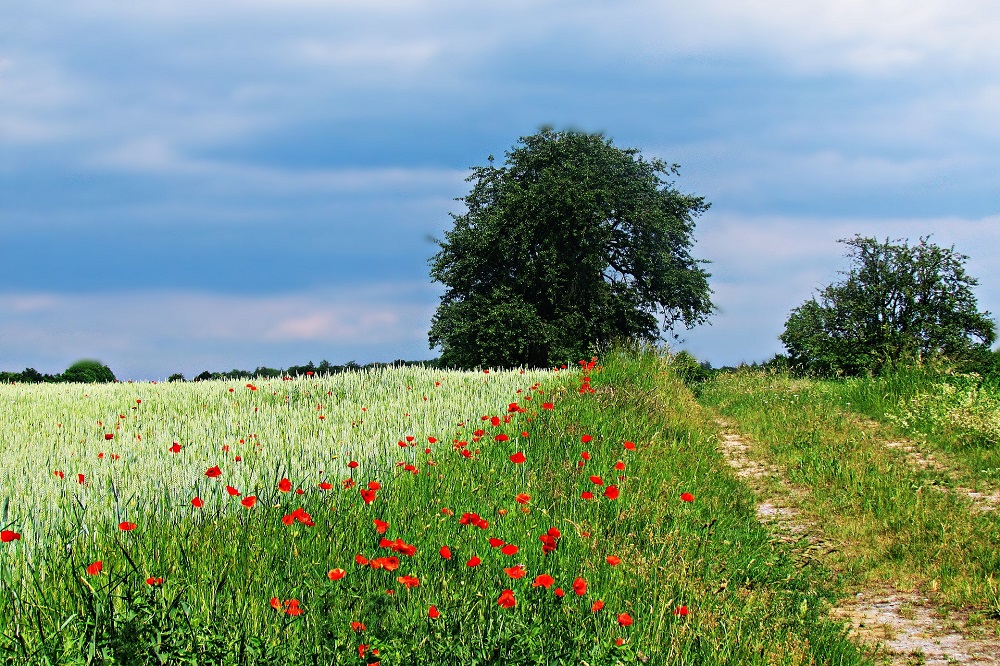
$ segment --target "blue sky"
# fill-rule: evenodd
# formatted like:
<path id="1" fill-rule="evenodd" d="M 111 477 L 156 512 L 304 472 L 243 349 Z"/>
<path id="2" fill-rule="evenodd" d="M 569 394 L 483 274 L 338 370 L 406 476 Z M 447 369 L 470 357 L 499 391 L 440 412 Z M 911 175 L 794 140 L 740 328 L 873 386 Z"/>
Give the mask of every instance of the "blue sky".
<path id="1" fill-rule="evenodd" d="M 121 378 L 162 379 L 171 374 L 305 363 L 432 358 L 426 334 L 442 288 L 429 282 L 427 262 L 467 187 L 468 168 L 505 151 L 543 125 L 603 132 L 618 145 L 682 165 L 677 189 L 707 197 L 713 207 L 697 221 L 695 256 L 709 260 L 718 313 L 711 324 L 684 333 L 684 347 L 717 365 L 765 359 L 782 350 L 778 337 L 789 311 L 847 268 L 838 239 L 855 235 L 913 239 L 926 235 L 967 255 L 981 309 L 1000 312 L 1000 23 L 1000 6 L 991 1 L 808 0 L 544 2 L 265 0 L 151 0 L 141 3 L 74 0 L 9 5 L 0 28 L 0 369 L 58 372 L 78 358 L 99 358 Z"/>

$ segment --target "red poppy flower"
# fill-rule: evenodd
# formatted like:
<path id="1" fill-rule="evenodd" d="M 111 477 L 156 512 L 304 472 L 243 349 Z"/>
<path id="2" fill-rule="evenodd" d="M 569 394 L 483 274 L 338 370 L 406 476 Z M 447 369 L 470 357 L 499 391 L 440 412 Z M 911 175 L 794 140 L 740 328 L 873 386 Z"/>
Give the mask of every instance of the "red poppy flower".
<path id="1" fill-rule="evenodd" d="M 103 561 L 96 561 L 87 566 L 86 569 L 88 575 L 97 575 L 102 571 L 103 565 Z"/>
<path id="2" fill-rule="evenodd" d="M 606 557 L 607 563 L 612 566 L 616 566 L 621 563 L 621 559 L 619 557 L 612 555 Z"/>
<path id="3" fill-rule="evenodd" d="M 216 478 L 222 475 L 219 466 L 215 466 L 206 470 L 205 476 L 211 478 Z"/>
<path id="4" fill-rule="evenodd" d="M 366 505 L 374 501 L 376 494 L 374 490 L 361 489 L 360 493 Z"/>
<path id="5" fill-rule="evenodd" d="M 499 434 L 494 437 L 495 441 L 500 442 L 504 442 L 509 441 L 509 436 L 505 434 Z"/>
<path id="6" fill-rule="evenodd" d="M 531 498 L 529 494 L 522 493 L 515 496 L 515 501 L 520 504 L 527 505 L 530 501 Z"/>
<path id="7" fill-rule="evenodd" d="M 609 485 L 604 492 L 604 496 L 611 500 L 614 500 L 618 498 L 620 493 L 618 487 L 613 485 Z"/>
<path id="8" fill-rule="evenodd" d="M 624 627 L 632 626 L 633 620 L 631 616 L 627 613 L 622 613 L 617 616 L 617 620 L 618 624 Z"/>
<path id="9" fill-rule="evenodd" d="M 333 485 L 328 482 L 319 482 L 318 487 L 323 490 L 328 490 L 332 489 Z"/>
<path id="10" fill-rule="evenodd" d="M 450 560 L 452 556 L 452 552 L 450 548 L 446 545 L 441 548 L 439 552 L 442 558 Z"/>
<path id="11" fill-rule="evenodd" d="M 581 452 L 581 458 L 584 460 L 590 460 L 591 458 L 590 454 L 588 451 L 585 451 Z"/>
<path id="12" fill-rule="evenodd" d="M 278 490 L 282 492 L 288 492 L 292 489 L 292 485 L 288 478 L 282 478 L 278 483 Z"/>
<path id="13" fill-rule="evenodd" d="M 136 524 L 131 522 L 119 522 L 119 529 L 122 531 L 131 531 L 136 528 Z"/>
<path id="14" fill-rule="evenodd" d="M 625 463 L 621 461 L 617 461 L 614 467 L 617 471 L 621 471 L 625 470 Z"/>
<path id="15" fill-rule="evenodd" d="M 85 475 L 81 473 L 80 472 L 77 476 L 78 483 L 82 485 L 85 484 Z"/>
<path id="16" fill-rule="evenodd" d="M 251 383 L 247 383 L 246 386 L 249 390 L 254 391 L 258 390 L 256 386 Z"/>
<path id="17" fill-rule="evenodd" d="M 247 496 L 240 501 L 242 505 L 248 508 L 252 508 L 257 501 L 257 496 Z"/>
<path id="18" fill-rule="evenodd" d="M 587 584 L 585 579 L 579 577 L 574 580 L 573 585 L 573 590 L 578 596 L 582 596 L 586 594 L 587 588 Z"/>
<path id="19" fill-rule="evenodd" d="M 498 604 L 502 607 L 510 609 L 516 605 L 516 600 L 513 591 L 509 589 L 505 589 L 500 595 L 498 599 Z"/>
<path id="20" fill-rule="evenodd" d="M 342 579 L 346 575 L 346 571 L 340 568 L 336 568 L 329 571 L 327 575 L 330 580 L 335 581 Z"/>
<path id="21" fill-rule="evenodd" d="M 369 560 L 363 556 L 359 554 L 355 556 L 355 560 L 358 565 L 364 566 L 369 564 Z"/>
<path id="22" fill-rule="evenodd" d="M 501 422 L 499 417 L 495 416 L 494 416 L 490 418 L 490 421 L 491 425 L 495 427 L 499 426 L 500 422 Z"/>
<path id="23" fill-rule="evenodd" d="M 379 482 L 375 481 L 370 481 L 367 485 L 368 489 L 371 490 L 376 491 L 382 488 Z"/>
<path id="24" fill-rule="evenodd" d="M 589 477 L 589 480 L 596 485 L 604 485 L 604 481 L 603 480 L 600 476 L 593 475 Z"/>
<path id="25" fill-rule="evenodd" d="M 376 528 L 377 533 L 382 534 L 386 532 L 389 527 L 389 523 L 376 519 L 373 522 Z"/>
<path id="26" fill-rule="evenodd" d="M 179 443 L 175 442 L 174 441 L 172 445 L 169 449 L 170 452 L 176 454 L 180 452 L 182 448 L 182 447 Z"/>
<path id="27" fill-rule="evenodd" d="M 547 402 L 542 404 L 542 408 L 548 410 L 553 410 L 554 408 L 554 404 L 550 402 Z"/>
<path id="28" fill-rule="evenodd" d="M 154 586 L 158 586 L 162 584 L 164 578 L 158 577 L 150 577 L 146 579 L 147 585 Z"/>
<path id="29" fill-rule="evenodd" d="M 201 508 L 204 506 L 204 502 L 201 498 L 196 496 L 196 497 L 191 500 L 191 504 L 196 508 Z"/>
<path id="30" fill-rule="evenodd" d="M 111 440 L 114 438 L 114 434 L 112 433 L 106 433 L 104 436 L 105 440 Z"/>
<path id="31" fill-rule="evenodd" d="M 225 489 L 227 493 L 231 496 L 236 496 L 240 495 L 240 493 L 236 488 L 227 485 Z"/>
<path id="32" fill-rule="evenodd" d="M 604 608 L 604 603 L 602 600 L 598 600 L 593 603 L 591 607 L 591 611 L 596 613 L 597 612 Z"/>
<path id="33" fill-rule="evenodd" d="M 635 450 L 636 446 L 633 442 L 629 441 L 625 441 L 624 444 L 624 448 L 627 450 Z"/>
<path id="34" fill-rule="evenodd" d="M 594 497 L 593 493 L 592 493 L 588 491 L 585 491 L 581 493 L 581 498 L 585 500 L 592 500 Z"/>
<path id="35" fill-rule="evenodd" d="M 430 605 L 428 612 L 428 617 L 431 619 L 436 619 L 440 617 L 440 613 L 438 609 L 437 609 L 435 605 Z"/>
<path id="36" fill-rule="evenodd" d="M 495 548 L 499 548 L 505 545 L 506 542 L 501 539 L 493 537 L 488 540 L 491 547 Z"/>
<path id="37" fill-rule="evenodd" d="M 586 444 L 592 441 L 594 439 L 589 435 L 586 434 L 581 437 L 581 442 L 585 444 Z"/>
<path id="38" fill-rule="evenodd" d="M 399 568 L 399 559 L 393 556 L 381 558 L 383 567 L 388 571 L 394 571 Z"/>
<path id="39" fill-rule="evenodd" d="M 16 540 L 20 540 L 21 536 L 20 534 L 10 530 L 2 530 L 0 533 L 0 539 L 3 543 L 7 543 Z"/>
<path id="40" fill-rule="evenodd" d="M 681 494 L 680 499 L 685 502 L 694 502 L 694 495 L 688 492 L 685 492 Z"/>
<path id="41" fill-rule="evenodd" d="M 419 585 L 419 579 L 411 575 L 405 575 L 403 576 L 397 577 L 397 581 L 402 584 L 408 589 L 411 589 Z"/>
<path id="42" fill-rule="evenodd" d="M 682 605 L 675 609 L 674 614 L 678 616 L 687 616 L 689 612 L 687 605 Z"/>
<path id="43" fill-rule="evenodd" d="M 565 591 L 561 588 L 557 587 L 554 591 L 555 596 L 562 598 L 565 594 Z"/>
<path id="44" fill-rule="evenodd" d="M 54 470 L 54 475 L 59 477 L 60 479 L 64 479 L 65 477 L 65 473 L 61 471 L 57 470 Z"/>
<path id="45" fill-rule="evenodd" d="M 502 553 L 507 556 L 512 556 L 518 552 L 519 548 L 517 545 L 511 544 L 506 544 L 501 550 Z"/>
<path id="46" fill-rule="evenodd" d="M 477 556 L 473 556 L 467 563 L 467 567 L 478 567 L 481 563 L 481 559 Z"/>
<path id="47" fill-rule="evenodd" d="M 284 612 L 290 616 L 297 616 L 303 614 L 304 611 L 299 606 L 300 602 L 295 599 L 290 599 L 285 602 L 286 607 Z"/>
<path id="48" fill-rule="evenodd" d="M 506 568 L 504 570 L 509 577 L 513 579 L 520 579 L 526 577 L 526 570 L 524 565 L 517 565 L 512 567 Z"/>
<path id="49" fill-rule="evenodd" d="M 344 489 L 349 489 L 355 486 L 356 484 L 353 478 L 348 478 L 348 479 L 343 480 L 342 485 Z"/>
<path id="50" fill-rule="evenodd" d="M 352 621 L 351 626 L 352 630 L 358 633 L 365 631 L 367 627 L 365 624 L 359 621 Z"/>
<path id="51" fill-rule="evenodd" d="M 510 456 L 510 461 L 516 464 L 521 464 L 525 462 L 526 458 L 523 452 L 520 451 Z"/>
<path id="52" fill-rule="evenodd" d="M 292 512 L 291 516 L 296 520 L 305 525 L 310 527 L 314 526 L 311 516 L 308 512 L 306 512 L 301 506 Z"/>
<path id="53" fill-rule="evenodd" d="M 349 462 L 347 466 L 352 469 L 357 468 L 359 463 L 353 460 Z"/>
<path id="54" fill-rule="evenodd" d="M 543 587 L 549 590 L 554 583 L 554 579 L 551 575 L 547 574 L 542 574 L 537 576 L 532 584 L 532 587 Z"/>

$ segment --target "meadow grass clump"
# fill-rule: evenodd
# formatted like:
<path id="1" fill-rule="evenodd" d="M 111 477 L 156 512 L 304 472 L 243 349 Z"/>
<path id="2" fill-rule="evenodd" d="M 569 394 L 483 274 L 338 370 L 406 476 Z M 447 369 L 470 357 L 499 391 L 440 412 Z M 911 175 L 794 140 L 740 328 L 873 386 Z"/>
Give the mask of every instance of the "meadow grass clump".
<path id="1" fill-rule="evenodd" d="M 20 405 L 3 416 L 16 439 L 4 449 L 4 556 L 0 571 L 0 652 L 10 664 L 411 664 L 868 663 L 840 626 L 825 619 L 825 608 L 836 593 L 829 573 L 816 565 L 802 566 L 756 522 L 751 494 L 732 475 L 716 450 L 717 433 L 687 391 L 655 354 L 619 351 L 561 372 L 445 372 L 408 368 L 275 382 L 1 388 Z"/>

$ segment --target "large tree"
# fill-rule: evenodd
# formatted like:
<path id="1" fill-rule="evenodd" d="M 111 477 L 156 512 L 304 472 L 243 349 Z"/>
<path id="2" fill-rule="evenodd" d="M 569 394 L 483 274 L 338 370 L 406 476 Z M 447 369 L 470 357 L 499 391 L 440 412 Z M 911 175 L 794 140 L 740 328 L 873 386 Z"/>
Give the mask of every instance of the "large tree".
<path id="1" fill-rule="evenodd" d="M 705 198 L 679 193 L 666 178 L 678 175 L 678 166 L 643 158 L 637 149 L 620 149 L 602 135 L 542 128 L 537 134 L 521 138 L 498 167 L 491 155 L 486 166 L 472 167 L 470 193 L 461 199 L 467 212 L 452 215 L 454 222 L 431 261 L 431 278 L 446 287 L 429 333 L 431 348 L 440 346 L 442 364 L 455 367 L 528 365 L 542 368 L 589 356 L 592 349 L 617 339 L 658 340 L 679 323 L 689 328 L 706 320 L 713 310 L 704 262 L 692 257 L 694 218 L 708 208 Z"/>
<path id="2" fill-rule="evenodd" d="M 925 237 L 912 247 L 905 240 L 883 241 L 857 236 L 839 241 L 849 247 L 846 256 L 853 262 L 843 281 L 824 288 L 814 297 L 792 311 L 780 338 L 786 347 L 793 365 L 820 374 L 846 374 L 878 373 L 895 365 L 915 363 L 937 357 L 960 360 L 982 355 L 995 340 L 995 327 L 989 312 L 979 312 L 973 289 L 979 282 L 967 274 L 964 267 L 967 256 L 929 242 Z"/>

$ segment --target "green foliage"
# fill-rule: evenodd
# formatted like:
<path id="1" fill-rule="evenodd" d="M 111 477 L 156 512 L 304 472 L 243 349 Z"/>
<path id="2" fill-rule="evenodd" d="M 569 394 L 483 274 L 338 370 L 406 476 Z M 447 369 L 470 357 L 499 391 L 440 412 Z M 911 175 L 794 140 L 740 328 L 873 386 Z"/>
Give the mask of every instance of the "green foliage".
<path id="1" fill-rule="evenodd" d="M 670 357 L 668 362 L 671 369 L 675 376 L 676 376 L 687 384 L 696 384 L 708 380 L 712 375 L 712 369 L 711 365 L 708 361 L 700 362 L 689 352 L 683 350 Z"/>
<path id="2" fill-rule="evenodd" d="M 544 128 L 507 152 L 505 165 L 472 167 L 472 191 L 462 199 L 468 212 L 453 216 L 454 226 L 439 243 L 441 249 L 431 260 L 431 278 L 447 287 L 428 333 L 431 347 L 441 346 L 443 365 L 462 368 L 528 366 L 549 367 L 581 358 L 617 339 L 659 340 L 661 317 L 665 331 L 682 322 L 688 328 L 705 321 L 713 309 L 703 262 L 692 258 L 694 218 L 709 207 L 703 198 L 677 192 L 664 177 L 678 174 L 677 165 L 643 159 L 637 149 L 619 149 L 601 135 Z"/>
<path id="3" fill-rule="evenodd" d="M 906 241 L 884 242 L 859 236 L 841 240 L 849 249 L 846 255 L 853 263 L 842 282 L 825 287 L 820 293 L 792 311 L 780 337 L 787 349 L 792 367 L 821 375 L 877 374 L 888 368 L 939 358 L 970 360 L 984 357 L 995 339 L 995 326 L 988 312 L 979 312 L 972 288 L 979 283 L 964 271 L 966 256 L 928 242 L 926 237 L 911 247 Z"/>
<path id="4" fill-rule="evenodd" d="M 81 360 L 74 363 L 66 369 L 62 376 L 63 381 L 71 382 L 90 383 L 103 383 L 116 381 L 116 377 L 110 369 L 99 361 L 93 360 Z"/>

